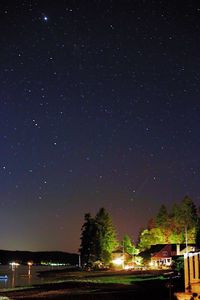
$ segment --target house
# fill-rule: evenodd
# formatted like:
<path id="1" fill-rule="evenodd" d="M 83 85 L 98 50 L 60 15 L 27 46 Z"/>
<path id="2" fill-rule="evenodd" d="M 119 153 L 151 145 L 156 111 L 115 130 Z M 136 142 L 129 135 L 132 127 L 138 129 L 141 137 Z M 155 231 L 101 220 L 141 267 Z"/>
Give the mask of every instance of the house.
<path id="1" fill-rule="evenodd" d="M 172 245 L 168 244 L 169 245 L 163 245 L 163 246 L 160 251 L 153 253 L 151 257 L 151 264 L 150 262 L 151 267 L 159 268 L 160 267 L 170 267 L 172 263 L 172 256 L 176 255 L 176 250 L 173 249 Z"/>
<path id="2" fill-rule="evenodd" d="M 185 255 L 183 254 L 190 251 L 194 251 L 195 249 L 194 245 L 188 245 L 186 250 L 186 245 L 184 244 L 160 244 L 156 245 L 152 245 L 151 248 L 144 252 L 139 255 L 144 256 L 146 255 L 146 260 L 148 260 L 149 264 L 152 268 L 167 268 L 171 266 L 172 264 L 173 257 L 183 255 Z"/>
<path id="3" fill-rule="evenodd" d="M 186 245 L 184 244 L 166 244 L 168 245 L 163 245 L 164 247 L 159 251 L 153 254 L 151 258 L 151 265 L 155 267 L 170 267 L 172 264 L 173 257 L 183 255 L 187 252 L 194 251 L 195 249 L 194 245 L 188 245 L 186 250 Z"/>
<path id="4" fill-rule="evenodd" d="M 126 265 L 132 261 L 132 255 L 130 255 L 130 254 L 126 252 L 122 249 L 121 250 L 120 248 L 112 252 L 111 259 L 112 259 L 112 263 L 115 267 L 124 269 Z"/>

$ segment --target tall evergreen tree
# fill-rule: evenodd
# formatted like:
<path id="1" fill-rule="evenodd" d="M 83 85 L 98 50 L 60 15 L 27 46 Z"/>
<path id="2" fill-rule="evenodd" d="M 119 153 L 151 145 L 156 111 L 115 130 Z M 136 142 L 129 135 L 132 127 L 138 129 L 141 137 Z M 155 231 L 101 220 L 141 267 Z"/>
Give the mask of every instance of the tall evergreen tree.
<path id="1" fill-rule="evenodd" d="M 179 244 L 184 243 L 184 227 L 182 223 L 182 219 L 180 205 L 179 205 L 176 203 L 175 203 L 172 208 L 171 215 L 170 213 L 169 231 L 170 229 L 169 241 L 170 243 L 174 243 Z"/>
<path id="2" fill-rule="evenodd" d="M 106 264 L 110 262 L 111 256 L 112 251 L 116 248 L 117 242 L 115 230 L 110 215 L 106 212 L 105 208 L 101 208 L 93 219 L 90 214 L 85 214 L 84 223 L 81 230 L 81 244 L 79 249 L 81 256 L 82 265 L 92 265 L 95 261 L 99 260 Z"/>
<path id="3" fill-rule="evenodd" d="M 187 196 L 182 200 L 180 208 L 181 216 L 181 221 L 182 225 L 186 226 L 189 228 L 195 227 L 198 221 L 197 209 L 192 199 Z"/>
<path id="4" fill-rule="evenodd" d="M 81 230 L 81 243 L 79 251 L 80 251 L 81 258 L 81 262 L 82 266 L 84 266 L 92 264 L 96 259 L 96 239 L 97 227 L 94 220 L 88 212 L 84 217 L 85 222 L 84 223 Z"/>
<path id="5" fill-rule="evenodd" d="M 155 219 L 155 221 L 157 229 L 159 229 L 160 233 L 158 236 L 162 235 L 164 239 L 161 239 L 165 242 L 163 243 L 168 243 L 169 241 L 169 237 L 170 233 L 169 228 L 169 215 L 166 206 L 162 204 L 158 213 Z"/>
<path id="6" fill-rule="evenodd" d="M 97 254 L 99 259 L 106 264 L 109 263 L 109 262 L 111 258 L 111 254 L 118 244 L 114 227 L 112 223 L 112 220 L 109 214 L 105 209 L 106 208 L 100 208 L 100 209 L 96 215 L 95 219 L 97 226 L 97 247 L 96 247 L 98 252 Z"/>
<path id="7" fill-rule="evenodd" d="M 195 205 L 191 198 L 187 196 L 181 201 L 180 205 L 178 205 L 174 206 L 172 213 L 171 222 L 170 221 L 171 231 L 171 236 L 170 241 L 172 242 L 185 243 L 186 241 L 186 231 L 189 244 L 190 243 L 195 243 L 196 236 L 197 232 L 198 219 L 197 210 Z"/>
<path id="8" fill-rule="evenodd" d="M 168 224 L 168 219 L 169 219 L 167 210 L 166 206 L 162 204 L 158 213 L 156 217 L 156 226 L 159 227 L 166 228 Z"/>

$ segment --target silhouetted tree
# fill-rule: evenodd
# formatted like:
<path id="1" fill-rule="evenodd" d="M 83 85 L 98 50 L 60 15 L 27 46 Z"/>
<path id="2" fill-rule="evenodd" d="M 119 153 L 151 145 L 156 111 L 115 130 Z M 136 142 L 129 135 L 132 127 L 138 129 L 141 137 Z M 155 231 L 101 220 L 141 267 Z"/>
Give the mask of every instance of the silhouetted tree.
<path id="1" fill-rule="evenodd" d="M 94 220 L 88 212 L 84 217 L 85 222 L 84 223 L 81 230 L 81 243 L 79 251 L 80 251 L 81 259 L 82 266 L 87 266 L 91 264 L 97 259 L 96 254 L 96 241 L 97 227 Z"/>
<path id="2" fill-rule="evenodd" d="M 110 215 L 106 212 L 105 208 L 101 208 L 93 219 L 90 214 L 85 214 L 85 221 L 82 227 L 81 232 L 81 243 L 80 248 L 81 260 L 83 265 L 88 265 L 92 264 L 96 261 L 99 260 L 106 264 L 110 262 L 112 252 L 116 247 L 118 245 L 116 237 L 116 233 Z"/>

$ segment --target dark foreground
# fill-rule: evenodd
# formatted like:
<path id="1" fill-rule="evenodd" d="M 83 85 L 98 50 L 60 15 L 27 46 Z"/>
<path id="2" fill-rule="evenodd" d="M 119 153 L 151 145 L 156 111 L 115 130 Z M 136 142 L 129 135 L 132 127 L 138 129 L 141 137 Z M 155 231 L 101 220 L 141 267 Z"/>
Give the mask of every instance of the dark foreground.
<path id="1" fill-rule="evenodd" d="M 86 299 L 90 300 L 95 299 L 99 300 L 101 299 L 105 300 L 120 299 L 149 299 L 162 300 L 175 299 L 173 295 L 174 292 L 181 289 L 181 284 L 180 280 L 175 278 L 171 279 L 167 276 L 162 279 L 156 279 L 156 278 L 145 281 L 140 281 L 134 280 L 128 284 L 112 283 L 107 283 L 97 282 L 88 280 L 86 279 L 93 278 L 97 279 L 100 278 L 107 278 L 115 276 L 120 276 L 121 279 L 126 278 L 127 273 L 98 273 L 83 273 L 79 272 L 76 274 L 74 273 L 70 280 L 68 279 L 67 281 L 34 286 L 27 289 L 16 289 L 16 290 L 0 292 L 0 299 L 7 299 L 2 297 L 7 297 L 10 299 L 61 299 Z M 61 278 L 64 278 L 66 274 L 62 274 Z M 129 275 L 134 274 L 135 273 L 129 273 Z"/>

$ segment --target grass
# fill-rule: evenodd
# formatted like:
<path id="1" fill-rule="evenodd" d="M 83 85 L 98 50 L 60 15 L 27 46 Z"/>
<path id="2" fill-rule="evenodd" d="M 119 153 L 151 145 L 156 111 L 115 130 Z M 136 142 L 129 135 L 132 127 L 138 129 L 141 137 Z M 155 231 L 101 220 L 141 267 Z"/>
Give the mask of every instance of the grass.
<path id="1" fill-rule="evenodd" d="M 149 274 L 144 275 L 144 274 L 140 276 L 136 275 L 132 275 L 114 276 L 102 276 L 93 278 L 93 277 L 79 279 L 75 279 L 74 281 L 81 282 L 95 283 L 104 284 L 111 284 L 111 283 L 115 284 L 119 284 L 130 285 L 134 283 L 135 282 L 140 282 L 154 280 L 163 280 L 167 279 L 162 276 L 163 275 L 157 276 L 153 276 Z"/>
<path id="2" fill-rule="evenodd" d="M 62 276 L 54 277 L 56 276 L 51 277 L 48 275 L 49 282 L 27 288 L 19 288 L 11 291 L 2 291 L 0 294 L 0 299 L 7 296 L 11 299 L 22 299 L 26 300 L 42 298 L 52 300 L 50 299 L 64 300 L 68 299 L 73 300 L 77 299 L 92 300 L 110 300 L 117 299 L 121 300 L 126 299 L 145 299 L 149 297 L 149 295 L 154 295 L 154 299 L 159 300 L 164 300 L 168 299 L 169 291 L 166 286 L 165 283 L 168 279 L 164 273 L 158 272 L 139 273 L 113 272 L 76 272 L 78 273 L 68 274 L 62 274 Z"/>

